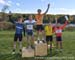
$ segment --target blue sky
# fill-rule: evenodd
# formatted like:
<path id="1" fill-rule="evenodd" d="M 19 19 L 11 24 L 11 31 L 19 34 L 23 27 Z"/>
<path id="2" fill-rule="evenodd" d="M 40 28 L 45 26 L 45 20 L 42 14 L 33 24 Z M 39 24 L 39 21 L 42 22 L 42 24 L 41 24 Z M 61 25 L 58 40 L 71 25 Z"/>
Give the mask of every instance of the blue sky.
<path id="1" fill-rule="evenodd" d="M 39 7 L 42 11 L 42 13 L 46 10 L 48 2 L 49 3 L 51 4 L 50 8 L 48 12 L 48 14 L 71 14 L 69 15 L 75 14 L 75 0 L 0 0 L 0 12 L 1 10 L 2 9 L 4 5 L 8 5 L 9 7 L 10 8 L 5 11 L 8 12 L 9 10 L 13 12 L 14 13 L 37 13 L 37 9 L 39 9 Z"/>

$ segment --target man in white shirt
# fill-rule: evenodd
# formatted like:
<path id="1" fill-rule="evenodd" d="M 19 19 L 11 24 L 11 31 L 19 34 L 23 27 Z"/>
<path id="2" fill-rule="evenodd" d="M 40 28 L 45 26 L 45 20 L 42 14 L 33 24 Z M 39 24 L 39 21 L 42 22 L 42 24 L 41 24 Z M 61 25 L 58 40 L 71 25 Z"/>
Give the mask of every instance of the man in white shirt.
<path id="1" fill-rule="evenodd" d="M 28 20 L 25 20 L 24 22 L 26 29 L 27 39 L 28 47 L 27 45 L 28 48 L 31 47 L 33 48 L 34 43 L 34 39 L 33 28 L 34 30 L 33 26 L 34 26 L 36 22 L 37 21 L 33 20 L 32 15 L 30 15 Z"/>

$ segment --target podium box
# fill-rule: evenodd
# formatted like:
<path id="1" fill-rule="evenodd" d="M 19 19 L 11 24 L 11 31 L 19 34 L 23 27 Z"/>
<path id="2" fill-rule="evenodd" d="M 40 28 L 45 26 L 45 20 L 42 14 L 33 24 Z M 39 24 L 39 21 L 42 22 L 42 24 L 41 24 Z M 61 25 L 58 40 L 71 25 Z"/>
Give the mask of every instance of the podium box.
<path id="1" fill-rule="evenodd" d="M 30 48 L 23 47 L 22 52 L 22 57 L 34 57 L 34 49 L 28 49 Z"/>
<path id="2" fill-rule="evenodd" d="M 47 54 L 47 43 L 35 43 L 35 56 L 46 56 Z"/>

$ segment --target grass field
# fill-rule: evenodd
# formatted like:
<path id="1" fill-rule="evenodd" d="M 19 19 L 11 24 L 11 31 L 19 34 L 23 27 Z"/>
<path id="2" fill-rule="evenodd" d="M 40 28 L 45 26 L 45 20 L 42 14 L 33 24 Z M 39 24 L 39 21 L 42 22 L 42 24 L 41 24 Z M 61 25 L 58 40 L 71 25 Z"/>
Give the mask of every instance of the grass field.
<path id="1" fill-rule="evenodd" d="M 75 32 L 63 32 L 63 52 L 62 53 L 60 53 L 59 52 L 56 55 L 55 48 L 53 48 L 53 54 L 52 54 L 52 57 L 49 57 L 50 54 L 49 53 L 48 56 L 42 59 L 40 59 L 39 57 L 36 57 L 36 58 L 22 58 L 20 54 L 18 54 L 18 52 L 15 55 L 10 54 L 12 53 L 12 49 L 13 49 L 13 35 L 14 35 L 14 32 L 13 31 L 0 31 L 0 60 L 50 60 L 50 58 L 52 58 L 52 57 L 58 57 L 54 59 L 51 59 L 51 60 L 75 60 Z M 26 43 L 25 43 L 25 36 L 23 40 L 23 46 L 26 46 Z M 17 47 L 17 51 L 18 51 L 18 47 Z M 60 58 L 60 57 L 62 57 Z M 18 45 L 18 44 L 17 44 Z M 38 59 L 39 58 L 39 59 Z M 57 59 L 58 58 L 58 59 Z"/>

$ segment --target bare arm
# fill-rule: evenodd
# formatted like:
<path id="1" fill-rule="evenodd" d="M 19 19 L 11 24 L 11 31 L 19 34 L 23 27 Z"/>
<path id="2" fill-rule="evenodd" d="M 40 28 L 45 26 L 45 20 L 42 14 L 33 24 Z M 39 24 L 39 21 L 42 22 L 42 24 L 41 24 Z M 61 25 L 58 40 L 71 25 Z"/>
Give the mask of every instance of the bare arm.
<path id="1" fill-rule="evenodd" d="M 57 25 L 57 18 L 55 16 L 55 25 Z"/>
<path id="2" fill-rule="evenodd" d="M 50 5 L 49 3 L 47 9 L 44 13 L 44 15 L 47 13 L 50 7 Z"/>
<path id="3" fill-rule="evenodd" d="M 62 25 L 62 29 L 64 29 L 68 23 L 68 19 L 69 20 L 67 16 L 65 16 L 66 21 L 65 22 L 63 26 Z"/>
<path id="4" fill-rule="evenodd" d="M 13 23 L 14 24 L 17 22 L 10 17 L 9 22 Z"/>
<path id="5" fill-rule="evenodd" d="M 53 27 L 53 32 L 55 33 L 56 28 L 57 24 L 57 18 L 55 16 L 55 25 Z"/>

